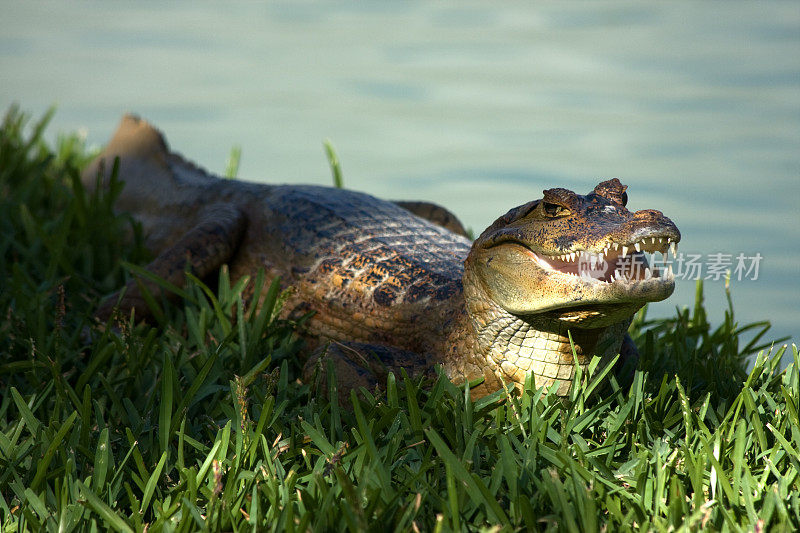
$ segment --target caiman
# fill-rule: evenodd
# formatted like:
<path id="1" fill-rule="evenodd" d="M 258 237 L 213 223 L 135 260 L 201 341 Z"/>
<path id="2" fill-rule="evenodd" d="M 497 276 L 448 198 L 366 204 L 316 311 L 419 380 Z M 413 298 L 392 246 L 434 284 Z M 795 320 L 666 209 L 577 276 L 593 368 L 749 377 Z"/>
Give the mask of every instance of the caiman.
<path id="1" fill-rule="evenodd" d="M 628 211 L 626 187 L 617 179 L 605 180 L 584 196 L 560 187 L 544 190 L 543 197 L 509 210 L 471 243 L 449 212 L 430 204 L 393 203 L 356 191 L 309 185 L 272 185 L 217 178 L 169 150 L 164 137 L 147 122 L 127 114 L 105 150 L 88 166 L 83 178 L 87 188 L 108 182 L 115 157 L 124 186 L 114 208 L 131 214 L 142 226 L 145 242 L 156 258 L 145 268 L 177 285 L 182 285 L 187 267 L 202 278 L 228 263 L 232 280 L 264 270 L 268 279 L 279 277 L 283 286 L 294 286 L 283 312 L 285 316 L 312 313 L 305 331 L 311 356 L 305 367 L 306 378 L 327 365 L 318 364 L 324 357 L 333 358 L 340 393 L 384 379 L 387 371 L 429 374 L 437 364 L 454 383 L 476 382 L 472 397 L 483 396 L 510 382 L 521 385 L 530 371 L 537 386 L 556 386 L 558 394 L 567 395 L 574 370 L 573 352 L 584 367 L 595 354 L 608 361 L 616 355 L 634 356 L 635 347 L 626 333 L 634 313 L 647 302 L 663 300 L 674 291 L 672 269 L 649 268 L 645 252 L 674 253 L 680 234 L 675 224 L 657 210 Z M 97 313 L 105 320 L 116 306 L 144 317 L 149 311 L 133 280 L 121 295 L 112 295 Z"/>

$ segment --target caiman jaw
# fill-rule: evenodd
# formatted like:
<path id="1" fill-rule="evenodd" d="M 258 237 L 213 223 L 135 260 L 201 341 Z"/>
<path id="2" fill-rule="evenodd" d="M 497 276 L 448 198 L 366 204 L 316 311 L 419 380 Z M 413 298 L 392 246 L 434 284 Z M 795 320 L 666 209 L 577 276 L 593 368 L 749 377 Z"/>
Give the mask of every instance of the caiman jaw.
<path id="1" fill-rule="evenodd" d="M 555 256 L 530 251 L 539 265 L 544 270 L 580 278 L 586 282 L 613 283 L 623 284 L 632 281 L 639 281 L 660 278 L 666 281 L 675 280 L 668 254 L 677 255 L 677 242 L 670 237 L 646 237 L 638 241 L 621 244 L 614 241 L 597 251 L 580 250 Z M 644 253 L 657 253 L 661 253 L 667 268 L 659 268 L 658 263 L 651 268 Z"/>

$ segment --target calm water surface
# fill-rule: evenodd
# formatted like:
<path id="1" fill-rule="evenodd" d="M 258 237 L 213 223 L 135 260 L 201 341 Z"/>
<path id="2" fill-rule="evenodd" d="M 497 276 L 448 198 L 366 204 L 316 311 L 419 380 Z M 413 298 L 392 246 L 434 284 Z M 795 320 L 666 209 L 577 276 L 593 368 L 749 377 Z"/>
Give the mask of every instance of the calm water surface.
<path id="1" fill-rule="evenodd" d="M 0 2 L 0 107 L 16 102 L 36 115 L 55 103 L 59 109 L 49 133 L 83 130 L 92 144 L 105 143 L 123 111 L 136 111 L 164 129 L 173 148 L 219 173 L 233 144 L 243 148 L 240 178 L 260 181 L 329 184 L 330 176 L 320 142 L 332 138 L 342 160 L 347 186 L 383 197 L 434 200 L 451 208 L 477 233 L 513 206 L 541 196 L 542 189 L 561 186 L 586 194 L 599 180 L 617 176 L 628 185 L 632 209 L 660 208 L 678 224 L 684 236 L 679 250 L 700 256 L 706 270 L 713 254 L 749 257 L 761 255 L 758 278 L 731 282 L 738 321 L 771 319 L 774 337 L 800 334 L 800 3 L 581 3 L 489 5 L 485 3 L 273 2 L 266 4 L 121 4 Z M 650 307 L 653 315 L 666 315 L 693 302 L 694 281 L 683 280 L 670 300 Z M 722 281 L 705 282 L 711 318 L 718 324 L 725 308 Z"/>

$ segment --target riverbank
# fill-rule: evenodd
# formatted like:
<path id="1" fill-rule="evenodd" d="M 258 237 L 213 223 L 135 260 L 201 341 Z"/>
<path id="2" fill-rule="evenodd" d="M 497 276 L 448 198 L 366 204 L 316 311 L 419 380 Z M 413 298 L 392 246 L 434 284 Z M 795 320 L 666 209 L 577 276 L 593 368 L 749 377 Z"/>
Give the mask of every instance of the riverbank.
<path id="1" fill-rule="evenodd" d="M 111 212 L 115 192 L 87 194 L 77 176 L 89 157 L 78 136 L 64 136 L 53 149 L 41 140 L 48 116 L 33 126 L 12 108 L 5 117 L 0 134 L 0 385 L 0 520 L 5 531 L 90 528 L 124 531 L 148 529 L 369 530 L 476 530 L 480 528 L 592 531 L 684 528 L 791 530 L 800 525 L 799 381 L 797 348 L 790 348 L 794 364 L 780 371 L 781 350 L 760 356 L 749 375 L 745 370 L 748 357 L 769 347 L 768 322 L 738 328 L 729 309 L 723 324 L 708 324 L 700 285 L 693 307 L 651 322 L 640 313 L 631 331 L 643 356 L 631 385 L 605 384 L 599 375 L 578 375 L 567 400 L 528 383 L 520 396 L 501 391 L 473 403 L 467 390 L 442 378 L 427 384 L 392 375 L 382 392 L 367 391 L 344 406 L 324 400 L 317 390 L 299 381 L 301 347 L 292 324 L 275 318 L 282 297 L 274 288 L 261 312 L 254 312 L 241 297 L 247 283 L 268 290 L 259 277 L 234 284 L 222 269 L 215 291 L 194 279 L 180 304 L 156 301 L 158 325 L 138 325 L 130 318 L 102 328 L 91 316 L 101 297 L 121 285 L 132 269 L 148 259 L 134 223 Z M 749 344 L 738 340 L 748 332 Z"/>

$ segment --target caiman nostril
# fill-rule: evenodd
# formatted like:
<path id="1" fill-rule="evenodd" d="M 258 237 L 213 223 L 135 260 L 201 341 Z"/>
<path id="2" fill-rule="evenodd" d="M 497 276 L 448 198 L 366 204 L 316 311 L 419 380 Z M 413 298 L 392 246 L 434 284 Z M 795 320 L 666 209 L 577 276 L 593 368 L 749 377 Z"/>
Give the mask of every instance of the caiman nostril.
<path id="1" fill-rule="evenodd" d="M 654 219 L 665 218 L 662 212 L 657 210 L 653 210 L 647 209 L 649 210 L 641 210 L 634 213 L 634 218 L 649 219 Z"/>

